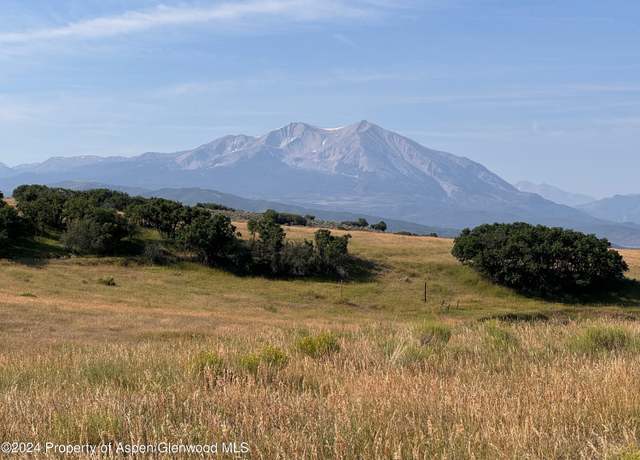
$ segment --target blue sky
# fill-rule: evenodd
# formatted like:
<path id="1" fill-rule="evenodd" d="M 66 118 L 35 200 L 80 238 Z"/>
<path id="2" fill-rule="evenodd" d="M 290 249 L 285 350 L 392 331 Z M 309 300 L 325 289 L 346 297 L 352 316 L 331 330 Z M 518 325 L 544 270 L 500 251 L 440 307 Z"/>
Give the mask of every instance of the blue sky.
<path id="1" fill-rule="evenodd" d="M 43 160 L 51 156 L 137 154 L 147 151 L 173 151 L 193 147 L 228 133 L 260 134 L 293 121 L 305 121 L 325 128 L 366 119 L 413 138 L 426 145 L 475 159 L 512 182 L 523 179 L 554 184 L 573 191 L 602 196 L 617 193 L 640 193 L 640 1 L 562 0 L 260 0 L 238 1 L 187 0 L 3 0 L 0 6 L 0 161 L 10 165 Z"/>

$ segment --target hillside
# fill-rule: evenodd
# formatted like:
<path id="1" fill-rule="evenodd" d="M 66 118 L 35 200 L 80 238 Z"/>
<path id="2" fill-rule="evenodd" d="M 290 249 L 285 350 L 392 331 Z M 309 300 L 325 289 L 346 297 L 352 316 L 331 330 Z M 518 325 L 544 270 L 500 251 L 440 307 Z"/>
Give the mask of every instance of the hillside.
<path id="1" fill-rule="evenodd" d="M 579 207 L 582 211 L 586 212 L 595 217 L 621 223 L 633 223 L 640 226 L 640 195 L 615 195 L 615 196 L 591 202 L 583 205 Z"/>
<path id="2" fill-rule="evenodd" d="M 549 303 L 523 297 L 488 283 L 450 257 L 451 240 L 352 231 L 352 252 L 379 265 L 375 279 L 341 284 L 316 280 L 276 281 L 258 277 L 241 277 L 196 265 L 142 266 L 120 258 L 70 258 L 45 261 L 0 261 L 0 359 L 0 430 L 6 438 L 72 443 L 181 443 L 246 442 L 254 457 L 383 458 L 462 458 L 469 449 L 481 456 L 511 458 L 591 456 L 606 457 L 631 448 L 623 433 L 638 433 L 640 426 L 636 415 L 640 394 L 638 353 L 624 342 L 612 352 L 584 340 L 591 331 L 613 329 L 631 337 L 640 337 L 638 297 L 602 300 L 586 305 Z M 623 251 L 635 278 L 640 277 L 640 258 L 636 251 Z M 310 238 L 311 228 L 286 228 L 290 238 Z M 309 349 L 319 337 L 331 346 L 317 356 Z M 423 298 L 425 281 L 428 287 L 426 303 Z M 100 281 L 113 278 L 113 286 Z"/>
<path id="3" fill-rule="evenodd" d="M 595 201 L 596 199 L 590 196 L 583 194 L 568 192 L 557 187 L 545 183 L 537 184 L 527 181 L 521 181 L 515 184 L 515 185 L 520 191 L 537 194 L 548 200 L 552 201 L 556 203 L 568 206 L 575 207 Z"/>
<path id="4" fill-rule="evenodd" d="M 624 246 L 640 246 L 640 228 L 601 220 L 573 208 L 556 204 L 537 195 L 520 191 L 483 166 L 466 158 L 427 148 L 403 136 L 366 121 L 343 127 L 324 129 L 297 122 L 258 137 L 242 135 L 226 136 L 191 150 L 172 153 L 147 153 L 133 158 L 87 156 L 72 158 L 53 158 L 42 163 L 15 167 L 9 177 L 0 178 L 0 187 L 6 190 L 25 183 L 57 183 L 65 181 L 86 181 L 149 189 L 178 188 L 196 188 L 213 189 L 257 200 L 274 201 L 316 210 L 356 213 L 415 223 L 432 227 L 460 228 L 490 222 L 522 221 L 572 228 L 610 238 L 614 243 Z"/>

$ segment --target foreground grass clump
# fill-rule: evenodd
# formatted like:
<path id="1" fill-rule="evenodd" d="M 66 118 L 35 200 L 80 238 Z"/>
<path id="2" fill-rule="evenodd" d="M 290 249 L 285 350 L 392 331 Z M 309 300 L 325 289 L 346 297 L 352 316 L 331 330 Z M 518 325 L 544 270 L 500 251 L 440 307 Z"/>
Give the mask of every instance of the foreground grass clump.
<path id="1" fill-rule="evenodd" d="M 279 348 L 274 346 L 267 346 L 258 353 L 251 353 L 240 356 L 238 362 L 241 369 L 252 375 L 256 376 L 261 366 L 270 370 L 277 370 L 286 366 L 289 360 L 287 354 Z"/>
<path id="2" fill-rule="evenodd" d="M 102 285 L 110 287 L 114 287 L 118 285 L 113 277 L 104 277 L 98 279 L 98 283 Z"/>
<path id="3" fill-rule="evenodd" d="M 422 346 L 443 346 L 448 343 L 452 335 L 451 328 L 442 324 L 436 324 L 425 322 L 420 325 L 416 328 L 416 332 L 419 341 Z"/>
<path id="4" fill-rule="evenodd" d="M 572 348 L 577 351 L 583 353 L 591 353 L 619 351 L 630 348 L 636 344 L 636 340 L 628 330 L 620 326 L 612 326 L 608 325 L 604 326 L 598 325 L 588 327 L 571 341 Z"/>
<path id="5" fill-rule="evenodd" d="M 519 347 L 519 341 L 513 332 L 495 322 L 492 321 L 485 324 L 485 342 L 489 348 L 505 351 Z"/>
<path id="6" fill-rule="evenodd" d="M 217 353 L 204 351 L 206 352 L 200 352 L 195 358 L 192 364 L 192 370 L 195 375 L 199 377 L 214 378 L 222 375 L 225 370 L 225 365 L 224 361 Z"/>
<path id="7" fill-rule="evenodd" d="M 303 354 L 313 358 L 321 358 L 339 352 L 341 348 L 336 335 L 331 332 L 325 332 L 314 336 L 311 335 L 299 338 L 296 343 L 296 349 Z"/>

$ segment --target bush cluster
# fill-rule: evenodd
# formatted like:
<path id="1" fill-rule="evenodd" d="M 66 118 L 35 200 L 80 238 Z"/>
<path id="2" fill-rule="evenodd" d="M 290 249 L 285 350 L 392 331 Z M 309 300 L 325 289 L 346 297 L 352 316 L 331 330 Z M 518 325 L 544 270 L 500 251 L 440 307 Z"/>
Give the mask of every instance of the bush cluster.
<path id="1" fill-rule="evenodd" d="M 333 236 L 329 230 L 321 229 L 315 232 L 313 241 L 294 242 L 285 240 L 285 232 L 272 214 L 265 213 L 261 218 L 250 220 L 248 224 L 248 229 L 252 237 L 249 243 L 249 249 L 252 261 L 252 271 L 271 276 L 329 276 L 343 278 L 348 277 L 348 266 L 350 262 L 348 251 L 348 242 L 351 235 Z"/>
<path id="2" fill-rule="evenodd" d="M 5 203 L 4 196 L 0 192 L 0 254 L 3 254 L 6 250 L 8 243 L 13 239 L 29 235 L 31 231 L 30 227 L 26 221 L 21 217 L 15 209 Z"/>
<path id="3" fill-rule="evenodd" d="M 167 199 L 132 197 L 124 193 L 103 189 L 84 191 L 75 191 L 38 185 L 23 185 L 14 191 L 19 211 L 38 232 L 60 234 L 61 241 L 68 250 L 80 254 L 110 255 L 116 253 L 129 254 L 134 246 L 124 246 L 125 241 L 133 241 L 140 227 L 156 230 L 171 244 L 194 254 L 201 263 L 233 270 L 239 273 L 281 277 L 286 276 L 318 276 L 347 277 L 350 260 L 347 247 L 350 236 L 333 236 L 329 230 L 318 230 L 313 241 L 294 242 L 286 240 L 282 225 L 305 225 L 313 216 L 302 216 L 269 210 L 260 217 L 247 223 L 253 238 L 248 242 L 243 241 L 228 217 L 216 211 L 225 208 L 214 204 L 202 204 L 192 207 Z M 12 237 L 19 222 L 23 221 L 15 210 L 4 206 L 0 211 L 0 241 Z M 144 260 L 153 263 L 165 263 L 171 259 L 162 246 L 153 241 L 140 251 Z"/>
<path id="4" fill-rule="evenodd" d="M 296 349 L 303 354 L 313 358 L 320 358 L 325 357 L 340 351 L 340 345 L 337 336 L 330 332 L 324 332 L 317 335 L 310 335 L 302 337 L 296 341 Z"/>
<path id="5" fill-rule="evenodd" d="M 623 273 L 629 269 L 621 255 L 610 248 L 610 244 L 607 240 L 575 231 L 521 223 L 482 225 L 471 230 L 466 228 L 455 241 L 452 253 L 461 262 L 472 267 L 495 282 L 531 294 L 546 296 L 583 293 L 590 290 L 610 288 L 625 278 Z"/>

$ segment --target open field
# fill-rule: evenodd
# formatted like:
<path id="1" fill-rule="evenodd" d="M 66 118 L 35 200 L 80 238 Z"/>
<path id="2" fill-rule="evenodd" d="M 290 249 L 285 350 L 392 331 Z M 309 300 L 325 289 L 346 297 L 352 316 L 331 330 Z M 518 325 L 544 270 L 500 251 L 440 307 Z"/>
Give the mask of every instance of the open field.
<path id="1" fill-rule="evenodd" d="M 248 442 L 251 458 L 604 458 L 631 457 L 640 447 L 640 300 L 634 292 L 585 304 L 550 302 L 526 298 L 490 284 L 450 257 L 451 240 L 352 231 L 351 251 L 378 264 L 374 279 L 342 284 L 323 281 L 276 281 L 252 277 L 243 278 L 191 264 L 162 267 L 141 266 L 118 259 L 73 258 L 39 261 L 0 261 L 0 441 L 151 444 L 161 442 L 194 444 L 228 441 Z M 303 339 L 330 331 L 336 342 L 325 352 L 311 353 Z M 640 251 L 622 251 L 631 268 L 629 276 L 640 279 Z M 288 228 L 289 238 L 310 237 L 313 229 Z M 427 302 L 422 298 L 425 281 L 428 288 Z"/>

